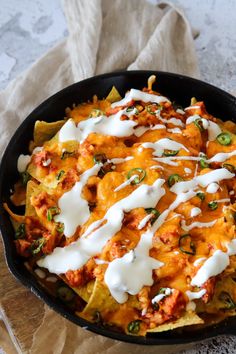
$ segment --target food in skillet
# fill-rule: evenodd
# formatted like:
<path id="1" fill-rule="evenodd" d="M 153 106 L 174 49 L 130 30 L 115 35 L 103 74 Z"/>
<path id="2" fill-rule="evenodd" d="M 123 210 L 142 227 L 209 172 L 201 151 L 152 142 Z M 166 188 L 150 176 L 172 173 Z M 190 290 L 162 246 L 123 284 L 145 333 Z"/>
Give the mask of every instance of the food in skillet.
<path id="1" fill-rule="evenodd" d="M 100 101 L 95 96 L 91 102 L 84 103 L 66 110 L 67 120 L 51 123 L 35 122 L 34 139 L 30 144 L 31 155 L 19 155 L 18 168 L 22 179 L 16 184 L 11 200 L 14 205 L 26 204 L 25 215 L 15 215 L 5 203 L 15 228 L 16 247 L 19 254 L 26 259 L 26 265 L 37 277 L 40 283 L 63 301 L 79 316 L 103 326 L 108 326 L 132 335 L 144 335 L 148 332 L 159 332 L 190 325 L 206 325 L 218 322 L 229 316 L 235 315 L 236 301 L 236 265 L 235 206 L 236 126 L 232 121 L 223 122 L 208 113 L 203 103 L 193 99 L 190 106 L 182 109 L 152 89 L 155 77 L 151 76 L 144 90 L 130 89 L 122 100 L 114 87 L 106 99 Z"/>

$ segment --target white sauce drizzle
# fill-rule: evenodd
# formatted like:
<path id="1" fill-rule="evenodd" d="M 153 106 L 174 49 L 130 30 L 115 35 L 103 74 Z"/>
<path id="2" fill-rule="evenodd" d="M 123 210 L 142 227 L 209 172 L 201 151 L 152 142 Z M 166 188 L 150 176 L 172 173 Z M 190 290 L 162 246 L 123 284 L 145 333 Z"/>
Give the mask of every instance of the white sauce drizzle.
<path id="1" fill-rule="evenodd" d="M 183 144 L 179 143 L 168 138 L 164 138 L 159 140 L 154 143 L 147 142 L 142 144 L 143 147 L 145 148 L 149 148 L 154 150 L 153 155 L 159 157 L 163 155 L 165 149 L 172 150 L 177 150 L 184 149 L 185 151 L 189 151 Z"/>
<path id="2" fill-rule="evenodd" d="M 84 224 L 89 218 L 90 214 L 88 202 L 82 196 L 82 190 L 90 176 L 97 175 L 102 165 L 103 164 L 96 164 L 91 168 L 83 173 L 80 177 L 80 181 L 75 183 L 71 190 L 65 193 L 61 197 L 58 201 L 58 205 L 61 211 L 60 213 L 54 217 L 55 221 L 58 222 L 64 223 L 64 233 L 66 237 L 72 236 L 75 232 L 78 226 Z"/>
<path id="3" fill-rule="evenodd" d="M 187 303 L 186 308 L 187 311 L 194 311 L 196 308 L 196 303 L 195 305 L 194 301 L 191 301 Z"/>
<path id="4" fill-rule="evenodd" d="M 197 292 L 195 292 L 187 291 L 185 292 L 190 301 L 192 300 L 201 298 L 206 292 L 206 289 L 203 289 Z"/>
<path id="5" fill-rule="evenodd" d="M 31 160 L 31 156 L 30 155 L 26 155 L 20 154 L 17 161 L 17 169 L 19 173 L 23 173 L 26 169 Z"/>
<path id="6" fill-rule="evenodd" d="M 45 167 L 49 166 L 51 163 L 51 159 L 50 158 L 48 159 L 47 160 L 42 162 L 42 165 Z"/>
<path id="7" fill-rule="evenodd" d="M 200 222 L 193 222 L 192 224 L 188 225 L 187 226 L 185 220 L 182 220 L 181 222 L 181 226 L 184 231 L 189 231 L 193 229 L 194 228 L 206 228 L 211 227 L 215 224 L 217 220 L 214 220 L 210 222 L 204 222 L 206 223 Z"/>
<path id="8" fill-rule="evenodd" d="M 59 141 L 63 143 L 64 142 L 72 140 L 77 141 L 81 143 L 87 138 L 90 133 L 96 133 L 104 135 L 120 137 L 126 137 L 134 134 L 134 128 L 138 123 L 131 120 L 122 120 L 120 119 L 122 115 L 130 116 L 134 111 L 128 112 L 124 109 L 125 110 L 121 110 L 115 114 L 108 117 L 106 116 L 102 116 L 94 118 L 90 118 L 82 121 L 76 126 L 75 122 L 71 119 L 68 120 L 59 131 Z"/>
<path id="9" fill-rule="evenodd" d="M 231 256 L 236 254 L 236 239 L 234 239 L 226 245 L 227 249 L 227 252 L 228 256 Z"/>
<path id="10" fill-rule="evenodd" d="M 144 92 L 136 89 L 131 89 L 130 91 L 126 93 L 125 97 L 121 100 L 117 102 L 112 103 L 111 106 L 113 108 L 115 107 L 127 105 L 129 102 L 133 100 L 138 101 L 142 101 L 146 103 L 149 102 L 157 103 L 158 104 L 162 102 L 171 102 L 165 97 L 147 93 Z"/>
<path id="11" fill-rule="evenodd" d="M 178 108 L 176 111 L 178 113 L 182 115 L 186 114 L 185 113 L 185 111 L 181 109 Z"/>
<path id="12" fill-rule="evenodd" d="M 157 124 L 151 127 L 146 127 L 142 126 L 138 127 L 134 130 L 134 135 L 138 137 L 142 136 L 146 131 L 153 130 L 157 130 L 166 129 L 165 125 L 159 124 Z"/>
<path id="13" fill-rule="evenodd" d="M 176 126 L 184 127 L 184 123 L 179 119 L 173 117 L 168 119 L 163 118 L 158 114 L 161 112 L 157 111 L 157 113 L 158 117 L 161 122 L 169 124 L 170 123 Z"/>
<path id="14" fill-rule="evenodd" d="M 142 219 L 139 224 L 138 227 L 139 230 L 145 227 L 148 222 L 152 217 L 153 216 L 151 213 L 149 214 Z"/>
<path id="15" fill-rule="evenodd" d="M 161 294 L 156 295 L 152 300 L 151 299 L 152 304 L 156 304 L 160 302 L 161 300 L 167 296 L 171 295 L 173 291 L 173 290 L 169 288 L 165 288 L 165 292 Z"/>
<path id="16" fill-rule="evenodd" d="M 208 131 L 208 140 L 210 141 L 214 141 L 218 135 L 222 132 L 221 129 L 217 123 L 216 125 L 216 123 L 201 117 L 198 115 L 194 115 L 187 118 L 189 119 L 186 120 L 186 124 L 189 124 L 193 122 L 198 119 L 201 119 L 204 129 L 207 129 Z"/>
<path id="17" fill-rule="evenodd" d="M 214 200 L 214 202 L 221 203 L 226 203 L 230 202 L 230 198 L 226 198 L 222 199 Z"/>
<path id="18" fill-rule="evenodd" d="M 214 183 L 210 183 L 208 186 L 206 190 L 206 192 L 212 194 L 216 193 L 220 186 L 217 183 L 213 182 Z"/>
<path id="19" fill-rule="evenodd" d="M 135 208 L 141 207 L 146 208 L 155 207 L 161 197 L 165 194 L 165 189 L 161 187 L 166 181 L 162 179 L 157 179 L 152 186 L 144 184 L 139 187 L 130 194 L 130 195 L 111 206 L 106 213 L 103 219 L 96 221 L 89 226 L 87 230 L 78 241 L 72 243 L 64 248 L 56 247 L 51 254 L 38 261 L 39 265 L 48 269 L 52 273 L 60 274 L 70 270 L 74 270 L 78 269 L 82 266 L 93 256 L 99 254 L 108 240 L 121 229 L 124 215 L 124 212 L 128 212 Z M 144 237 L 140 247 L 143 248 L 146 244 L 146 237 Z M 155 259 L 153 263 L 148 264 L 160 264 Z M 148 245 L 152 241 L 148 241 Z M 70 206 L 70 211 L 73 210 Z"/>
<path id="20" fill-rule="evenodd" d="M 220 250 L 216 250 L 212 256 L 206 260 L 202 267 L 198 270 L 196 275 L 192 278 L 191 285 L 201 287 L 209 278 L 217 275 L 223 272 L 225 269 L 229 264 L 229 257 L 227 254 Z"/>
<path id="21" fill-rule="evenodd" d="M 202 258 L 198 258 L 198 259 L 194 261 L 193 265 L 196 267 L 200 266 L 198 265 L 204 262 L 202 261 L 205 261 L 206 257 L 200 257 Z"/>
<path id="22" fill-rule="evenodd" d="M 160 165 L 154 165 L 149 168 L 151 169 L 159 169 L 164 170 L 164 167 Z"/>
<path id="23" fill-rule="evenodd" d="M 200 108 L 200 106 L 198 105 L 193 105 L 195 106 L 190 106 L 185 108 L 185 110 L 196 109 Z"/>
<path id="24" fill-rule="evenodd" d="M 197 176 L 192 179 L 193 180 L 179 182 L 173 185 L 170 190 L 173 192 L 177 194 L 183 192 L 185 192 L 191 189 L 195 189 L 199 184 L 201 187 L 205 187 L 214 182 L 219 182 L 222 180 L 227 179 L 231 179 L 235 175 L 229 171 L 225 168 L 221 168 L 209 172 L 203 175 Z"/>
<path id="25" fill-rule="evenodd" d="M 164 265 L 163 263 L 149 256 L 149 250 L 152 244 L 153 232 L 148 231 L 142 235 L 141 239 L 135 249 L 124 255 L 123 257 L 115 259 L 109 264 L 107 269 L 105 273 L 104 280 L 108 287 L 112 295 L 118 303 L 124 303 L 128 298 L 128 293 L 132 295 L 137 294 L 145 285 L 150 287 L 153 283 L 152 270 L 157 269 Z"/>
<path id="26" fill-rule="evenodd" d="M 193 171 L 189 168 L 185 167 L 184 170 L 185 173 L 189 174 Z"/>
<path id="27" fill-rule="evenodd" d="M 197 216 L 198 215 L 202 213 L 200 212 L 202 212 L 200 208 L 196 207 L 192 208 L 191 211 L 190 216 L 193 217 Z"/>
<path id="28" fill-rule="evenodd" d="M 114 189 L 114 192 L 117 192 L 122 189 L 131 184 L 133 180 L 138 177 L 138 175 L 134 175 L 132 176 L 127 180 L 120 185 Z"/>
<path id="29" fill-rule="evenodd" d="M 36 154 L 42 151 L 43 149 L 43 147 L 35 147 L 32 152 L 32 154 Z"/>
<path id="30" fill-rule="evenodd" d="M 234 190 L 231 190 L 229 193 L 229 195 L 234 195 L 235 194 Z"/>
<path id="31" fill-rule="evenodd" d="M 182 134 L 182 133 L 181 129 L 177 128 L 173 128 L 171 129 L 167 129 L 167 133 L 168 132 L 175 134 Z"/>
<path id="32" fill-rule="evenodd" d="M 236 154 L 236 150 L 231 151 L 233 152 L 225 153 L 218 153 L 209 159 L 205 161 L 209 162 L 207 163 L 216 162 L 223 162 L 225 161 L 231 157 L 235 156 Z"/>
<path id="33" fill-rule="evenodd" d="M 113 158 L 107 161 L 109 163 L 118 164 L 126 162 L 134 158 L 133 156 L 129 156 L 125 158 Z"/>

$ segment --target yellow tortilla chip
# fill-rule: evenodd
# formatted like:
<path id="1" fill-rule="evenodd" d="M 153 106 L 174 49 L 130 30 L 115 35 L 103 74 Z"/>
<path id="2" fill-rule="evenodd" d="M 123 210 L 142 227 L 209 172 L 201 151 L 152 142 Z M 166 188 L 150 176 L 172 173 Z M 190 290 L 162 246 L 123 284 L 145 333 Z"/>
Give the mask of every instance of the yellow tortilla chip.
<path id="1" fill-rule="evenodd" d="M 34 181 L 30 181 L 27 183 L 26 194 L 26 204 L 25 215 L 28 216 L 36 216 L 36 213 L 34 207 L 31 205 L 30 198 L 33 194 L 36 188 L 37 190 L 38 186 Z"/>
<path id="2" fill-rule="evenodd" d="M 84 300 L 84 301 L 88 303 L 93 292 L 95 284 L 95 281 L 93 280 L 89 282 L 84 286 L 74 288 L 76 287 L 71 288 Z"/>
<path id="3" fill-rule="evenodd" d="M 122 98 L 119 93 L 117 89 L 116 90 L 115 86 L 113 86 L 110 92 L 106 98 L 106 100 L 107 100 L 112 103 L 118 101 L 120 101 Z"/>
<path id="4" fill-rule="evenodd" d="M 198 315 L 193 312 L 186 312 L 183 316 L 175 321 L 167 323 L 165 323 L 155 328 L 151 329 L 150 329 L 146 332 L 153 332 L 151 333 L 158 332 L 162 332 L 172 330 L 181 327 L 189 326 L 192 325 L 203 324 L 204 322 Z"/>
<path id="5" fill-rule="evenodd" d="M 44 176 L 40 176 L 40 170 L 35 164 L 31 163 L 30 163 L 27 169 L 27 171 L 32 177 L 43 185 L 47 188 L 52 189 L 56 188 L 59 182 L 59 180 L 57 180 L 55 175 L 53 174 L 52 176 L 52 174 Z"/>
<path id="6" fill-rule="evenodd" d="M 35 146 L 42 146 L 44 142 L 50 140 L 60 129 L 65 123 L 64 119 L 59 121 L 49 123 L 44 121 L 36 121 L 34 128 L 34 140 Z"/>
<path id="7" fill-rule="evenodd" d="M 80 316 L 86 318 L 91 321 L 93 321 L 95 313 L 98 312 L 108 311 L 112 309 L 114 311 L 119 308 L 119 305 L 111 295 L 107 287 L 101 282 L 97 279 L 96 279 L 92 294 L 89 300 L 89 301 L 81 313 L 79 313 Z"/>

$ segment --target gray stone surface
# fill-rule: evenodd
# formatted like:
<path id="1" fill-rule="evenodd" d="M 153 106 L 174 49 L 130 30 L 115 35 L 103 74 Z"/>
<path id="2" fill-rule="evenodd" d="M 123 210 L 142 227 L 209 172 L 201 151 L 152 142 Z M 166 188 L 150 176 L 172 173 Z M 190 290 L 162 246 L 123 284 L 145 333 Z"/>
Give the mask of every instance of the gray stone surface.
<path id="1" fill-rule="evenodd" d="M 59 0 L 7 0 L 0 0 L 0 88 L 4 88 L 15 76 L 27 68 L 50 48 L 64 38 L 67 34 L 67 29 L 65 20 Z M 236 90 L 236 0 L 197 0 L 193 1 L 185 0 L 178 0 L 174 3 L 181 5 L 184 9 L 193 27 L 201 32 L 196 41 L 196 47 L 202 79 L 226 90 L 231 91 Z M 236 338 L 229 336 L 221 336 L 196 345 L 192 350 L 184 351 L 181 353 L 188 354 L 231 354 L 236 353 Z"/>

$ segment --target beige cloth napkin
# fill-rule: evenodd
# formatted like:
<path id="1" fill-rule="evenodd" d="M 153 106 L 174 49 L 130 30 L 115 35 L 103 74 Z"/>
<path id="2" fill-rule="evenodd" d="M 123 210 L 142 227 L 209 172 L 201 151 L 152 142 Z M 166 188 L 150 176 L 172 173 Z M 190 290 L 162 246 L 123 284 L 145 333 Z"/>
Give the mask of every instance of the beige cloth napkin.
<path id="1" fill-rule="evenodd" d="M 0 152 L 2 153 L 15 129 L 34 108 L 45 99 L 59 90 L 75 82 L 94 75 L 125 68 L 129 70 L 145 69 L 169 71 L 184 74 L 195 77 L 199 75 L 191 28 L 182 11 L 169 4 L 153 5 L 143 0 L 64 0 L 64 9 L 68 24 L 69 37 L 55 47 L 39 60 L 26 72 L 22 74 L 9 85 L 4 91 L 0 92 L 0 113 L 1 125 Z M 30 351 L 32 353 L 45 353 L 64 354 L 77 353 L 81 354 L 100 353 L 106 354 L 113 353 L 142 353 L 144 348 L 136 345 L 122 343 L 93 334 L 78 327 L 59 316 L 45 306 L 45 314 L 43 323 L 35 333 L 33 345 Z M 164 348 L 146 347 L 144 353 L 170 353 L 182 348 L 176 346 L 168 349 Z"/>

